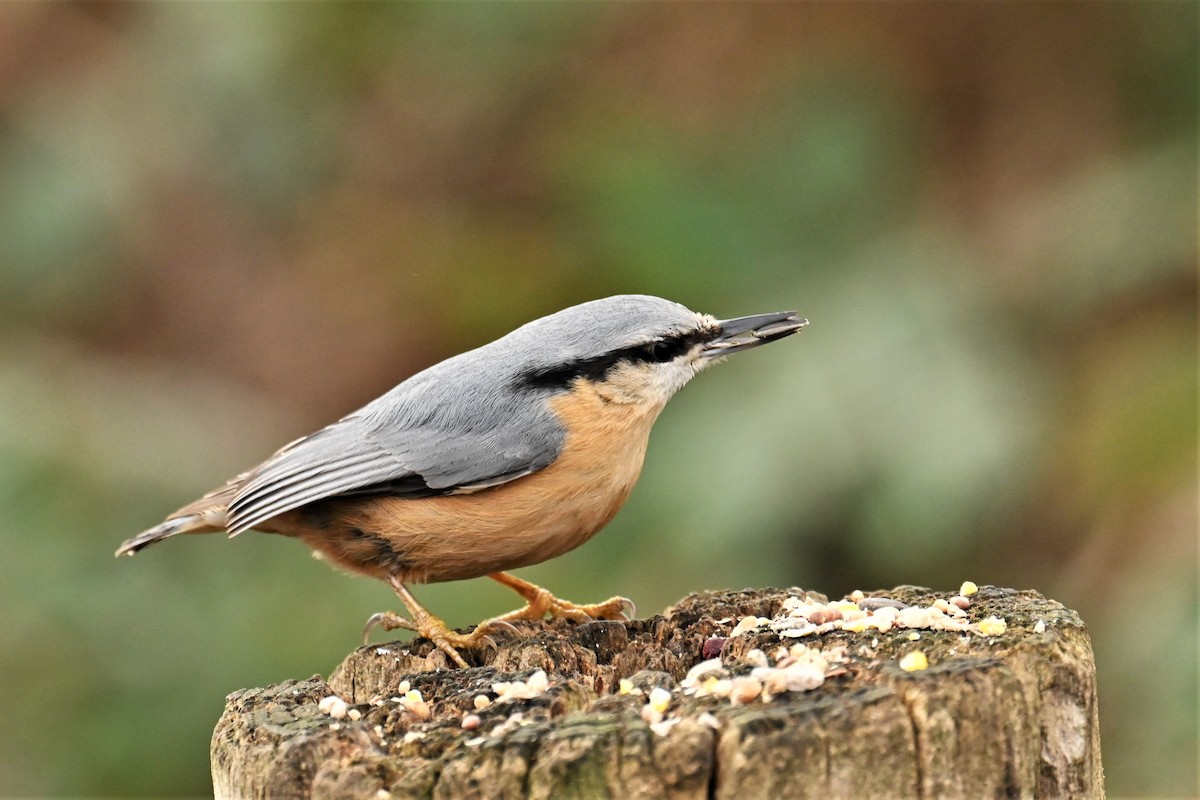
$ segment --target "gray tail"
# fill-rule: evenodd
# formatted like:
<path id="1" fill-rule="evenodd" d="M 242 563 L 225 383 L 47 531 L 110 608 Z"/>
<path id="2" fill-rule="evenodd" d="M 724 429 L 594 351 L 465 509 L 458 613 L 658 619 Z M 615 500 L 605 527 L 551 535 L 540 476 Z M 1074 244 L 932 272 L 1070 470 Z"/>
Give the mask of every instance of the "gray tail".
<path id="1" fill-rule="evenodd" d="M 134 554 L 150 545 L 181 533 L 204 532 L 212 532 L 221 529 L 213 526 L 211 521 L 203 514 L 192 514 L 170 519 L 129 539 L 122 543 L 115 553 L 117 557 Z"/>

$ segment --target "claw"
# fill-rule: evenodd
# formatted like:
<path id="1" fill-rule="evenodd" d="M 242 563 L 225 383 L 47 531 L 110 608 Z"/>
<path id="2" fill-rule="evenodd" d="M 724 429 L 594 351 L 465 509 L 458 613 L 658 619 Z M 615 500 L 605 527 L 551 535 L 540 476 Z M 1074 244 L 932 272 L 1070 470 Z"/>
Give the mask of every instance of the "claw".
<path id="1" fill-rule="evenodd" d="M 374 628 L 381 623 L 380 619 L 383 612 L 379 612 L 372 615 L 368 619 L 364 625 L 361 637 L 363 646 L 369 644 L 370 635 Z"/>
<path id="2" fill-rule="evenodd" d="M 501 618 L 497 618 L 481 623 L 481 627 L 485 627 L 489 632 L 501 632 L 519 637 L 521 633 L 520 629 Z"/>
<path id="3" fill-rule="evenodd" d="M 552 616 L 562 616 L 579 621 L 605 620 L 628 621 L 636 617 L 636 607 L 632 601 L 623 597 L 614 597 L 602 603 L 587 605 L 577 605 L 559 600 L 551 607 L 550 612 Z M 578 620 L 575 614 L 582 614 L 584 620 Z"/>
<path id="4" fill-rule="evenodd" d="M 378 626 L 385 631 L 400 629 L 419 631 L 415 624 L 391 611 L 376 612 L 369 617 L 363 628 L 363 645 L 368 644 L 371 632 Z"/>
<path id="5" fill-rule="evenodd" d="M 630 598 L 618 597 L 613 599 L 619 600 L 621 608 L 618 612 L 624 620 L 621 621 L 629 621 L 637 618 L 637 608 L 635 603 Z"/>

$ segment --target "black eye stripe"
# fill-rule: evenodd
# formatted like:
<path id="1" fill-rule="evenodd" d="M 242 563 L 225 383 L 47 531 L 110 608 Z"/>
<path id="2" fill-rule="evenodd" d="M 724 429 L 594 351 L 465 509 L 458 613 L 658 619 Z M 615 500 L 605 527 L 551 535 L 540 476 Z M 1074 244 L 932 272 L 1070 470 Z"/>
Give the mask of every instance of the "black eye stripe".
<path id="1" fill-rule="evenodd" d="M 673 359 L 685 352 L 691 345 L 682 337 L 654 341 L 636 348 L 630 355 L 632 360 L 639 361 L 646 361 L 654 363 L 664 363 Z"/>
<path id="2" fill-rule="evenodd" d="M 594 381 L 602 381 L 607 374 L 621 363 L 666 363 L 685 353 L 696 345 L 712 338 L 718 332 L 703 330 L 672 335 L 591 358 L 572 361 L 559 366 L 531 371 L 521 376 L 520 381 L 524 385 L 543 388 L 567 388 L 576 377 Z"/>

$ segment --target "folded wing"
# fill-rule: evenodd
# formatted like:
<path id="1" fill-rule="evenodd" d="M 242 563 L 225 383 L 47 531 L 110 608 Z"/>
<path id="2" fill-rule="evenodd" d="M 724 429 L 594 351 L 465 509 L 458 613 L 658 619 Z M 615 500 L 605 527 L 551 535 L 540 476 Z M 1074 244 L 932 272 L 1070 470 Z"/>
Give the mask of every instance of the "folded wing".
<path id="1" fill-rule="evenodd" d="M 390 394 L 332 425 L 287 445 L 245 477 L 228 507 L 227 531 L 234 536 L 278 515 L 318 501 L 340 497 L 393 496 L 418 497 L 478 491 L 528 475 L 551 464 L 560 452 L 565 433 L 543 403 L 523 408 L 508 408 L 456 398 L 457 402 L 437 403 L 420 391 L 400 395 L 403 384 Z"/>

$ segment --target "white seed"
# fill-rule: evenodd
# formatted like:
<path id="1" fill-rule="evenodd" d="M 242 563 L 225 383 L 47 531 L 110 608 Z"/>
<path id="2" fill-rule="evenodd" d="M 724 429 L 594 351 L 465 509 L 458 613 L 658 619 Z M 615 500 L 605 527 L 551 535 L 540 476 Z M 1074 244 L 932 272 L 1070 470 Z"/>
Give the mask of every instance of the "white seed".
<path id="1" fill-rule="evenodd" d="M 518 690 L 524 691 L 524 683 L 520 681 L 515 681 L 511 682 L 493 682 L 491 691 L 497 695 L 499 700 L 507 699 L 517 693 Z"/>
<path id="2" fill-rule="evenodd" d="M 779 633 L 780 636 L 788 638 L 799 638 L 810 635 L 817 632 L 818 627 L 810 624 L 802 628 L 789 628 L 784 630 Z"/>
<path id="3" fill-rule="evenodd" d="M 933 621 L 937 613 L 935 609 L 928 607 L 912 606 L 908 608 L 900 610 L 897 617 L 896 622 L 904 627 L 911 628 L 928 628 L 933 627 Z"/>
<path id="4" fill-rule="evenodd" d="M 784 669 L 775 669 L 763 678 L 764 694 L 776 695 L 788 692 L 797 692 L 808 691 L 818 687 L 824 683 L 824 669 L 813 663 L 796 663 Z"/>
<path id="5" fill-rule="evenodd" d="M 545 692 L 549 687 L 548 676 L 544 670 L 536 670 L 526 681 L 526 686 L 529 691 L 535 694 L 540 694 Z"/>
<path id="6" fill-rule="evenodd" d="M 702 661 L 690 669 L 683 680 L 683 686 L 695 686 L 700 685 L 704 678 L 708 675 L 725 674 L 725 666 L 721 662 L 720 658 L 709 658 L 709 661 Z M 625 684 L 629 684 L 630 690 L 635 686 L 626 678 L 619 682 L 622 687 L 622 693 L 629 693 L 624 691 Z"/>
<path id="7" fill-rule="evenodd" d="M 482 725 L 482 720 L 480 716 L 476 714 L 467 714 L 462 719 L 461 724 L 462 730 L 472 731 L 476 730 Z"/>
<path id="8" fill-rule="evenodd" d="M 757 667 L 765 667 L 769 666 L 769 661 L 766 655 L 761 649 L 753 648 L 745 653 L 743 657 L 746 662 L 751 665 Z"/>
<path id="9" fill-rule="evenodd" d="M 491 705 L 491 700 L 486 694 L 479 694 L 474 697 L 473 701 L 473 705 L 476 710 L 481 710 L 485 709 Z"/>
<path id="10" fill-rule="evenodd" d="M 783 671 L 786 678 L 786 686 L 789 692 L 808 691 L 822 685 L 825 680 L 825 672 L 827 665 L 823 663 L 814 663 L 806 664 L 802 663 L 794 665 Z"/>
<path id="11" fill-rule="evenodd" d="M 871 617 L 879 619 L 885 619 L 894 622 L 898 616 L 900 608 L 892 606 L 886 606 L 873 610 Z"/>
<path id="12" fill-rule="evenodd" d="M 648 704 L 660 713 L 665 712 L 671 702 L 672 696 L 669 690 L 660 687 L 656 687 L 649 693 Z"/>
<path id="13" fill-rule="evenodd" d="M 751 616 L 745 616 L 739 621 L 730 634 L 730 637 L 734 637 L 755 629 L 759 626 L 758 618 Z"/>
<path id="14" fill-rule="evenodd" d="M 346 717 L 348 712 L 348 704 L 342 699 L 334 695 L 323 698 L 318 704 L 319 710 L 335 719 L 342 719 Z"/>
<path id="15" fill-rule="evenodd" d="M 358 709 L 350 708 L 347 713 L 348 718 L 352 721 L 357 721 L 362 718 L 362 713 Z"/>
<path id="16" fill-rule="evenodd" d="M 1044 620 L 1039 620 L 1034 627 L 1034 632 L 1038 634 L 1043 634 L 1046 630 L 1047 626 Z"/>

